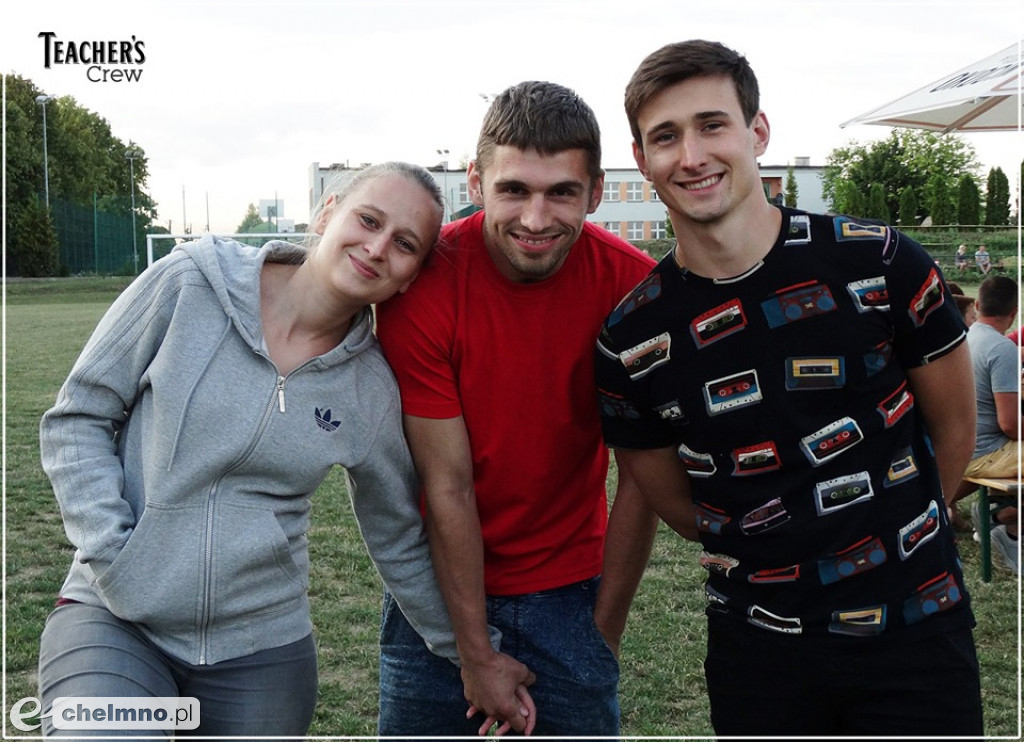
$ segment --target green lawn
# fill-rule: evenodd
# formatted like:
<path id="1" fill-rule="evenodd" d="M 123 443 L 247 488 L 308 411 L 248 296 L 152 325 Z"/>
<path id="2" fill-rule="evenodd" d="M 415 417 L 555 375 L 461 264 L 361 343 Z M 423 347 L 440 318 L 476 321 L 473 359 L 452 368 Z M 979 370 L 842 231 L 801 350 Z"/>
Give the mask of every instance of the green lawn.
<path id="1" fill-rule="evenodd" d="M 22 697 L 36 695 L 35 668 L 38 637 L 71 558 L 56 505 L 38 462 L 38 423 L 102 312 L 124 284 L 124 279 L 66 279 L 62 281 L 15 282 L 9 285 L 6 312 L 6 376 L 5 621 L 5 731 L 10 706 Z M 702 571 L 695 560 L 700 547 L 683 541 L 663 528 L 633 609 L 622 651 L 621 699 L 624 735 L 711 737 L 702 673 L 704 630 Z M 310 544 L 312 556 L 311 595 L 320 650 L 320 701 L 311 734 L 316 736 L 373 735 L 376 709 L 376 638 L 379 619 L 380 583 L 364 551 L 350 510 L 342 476 L 334 474 L 326 481 L 316 500 Z M 1000 571 L 988 585 L 980 582 L 977 545 L 968 538 L 961 541 L 962 554 L 978 620 L 976 635 L 981 660 L 987 735 L 1017 738 L 1020 734 L 1020 585 Z"/>

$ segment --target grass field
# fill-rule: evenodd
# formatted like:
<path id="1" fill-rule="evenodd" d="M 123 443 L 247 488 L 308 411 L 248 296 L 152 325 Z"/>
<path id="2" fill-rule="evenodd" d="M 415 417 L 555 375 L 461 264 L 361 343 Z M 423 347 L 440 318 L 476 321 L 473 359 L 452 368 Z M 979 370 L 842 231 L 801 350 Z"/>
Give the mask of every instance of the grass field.
<path id="1" fill-rule="evenodd" d="M 5 731 L 11 735 L 7 712 L 16 700 L 34 694 L 38 636 L 73 554 L 64 536 L 56 503 L 39 465 L 38 424 L 99 317 L 127 279 L 66 279 L 57 281 L 24 281 L 9 283 L 6 310 L 6 466 L 4 567 L 5 571 Z M 622 649 L 621 701 L 624 736 L 712 736 L 703 684 L 704 627 L 702 573 L 695 558 L 699 549 L 662 529 L 633 609 Z M 316 497 L 310 543 L 312 555 L 311 596 L 320 651 L 320 698 L 311 736 L 368 736 L 374 733 L 376 708 L 376 646 L 381 586 L 361 544 L 340 474 L 329 478 Z M 1000 571 L 988 585 L 980 581 L 977 545 L 969 538 L 961 540 L 962 555 L 978 621 L 976 636 L 981 661 L 987 735 L 1008 738 L 1020 737 L 1020 584 Z"/>

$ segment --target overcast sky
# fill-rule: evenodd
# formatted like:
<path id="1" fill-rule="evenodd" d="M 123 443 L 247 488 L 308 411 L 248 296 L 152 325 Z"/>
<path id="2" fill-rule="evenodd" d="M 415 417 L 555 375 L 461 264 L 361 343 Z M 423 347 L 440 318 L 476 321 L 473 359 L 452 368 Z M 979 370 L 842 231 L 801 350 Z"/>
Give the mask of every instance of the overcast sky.
<path id="1" fill-rule="evenodd" d="M 526 79 L 549 79 L 576 89 L 593 108 L 602 127 L 605 167 L 634 167 L 622 101 L 624 85 L 639 62 L 662 44 L 692 38 L 716 39 L 746 54 L 759 78 L 773 137 L 761 165 L 784 165 L 803 155 L 819 166 L 833 147 L 887 137 L 889 128 L 863 125 L 841 130 L 839 124 L 1017 42 L 1024 34 L 1024 2 L 1017 0 L 838 1 L 804 0 L 693 2 L 689 0 L 450 0 L 446 2 L 367 0 L 203 0 L 199 2 L 89 0 L 85 1 L 19 1 L 16 19 L 7 10 L 0 34 L 0 71 L 25 76 L 51 96 L 73 96 L 80 105 L 106 118 L 116 137 L 142 146 L 149 160 L 148 194 L 157 201 L 159 222 L 179 233 L 184 219 L 200 232 L 208 223 L 214 232 L 233 232 L 251 202 L 279 197 L 285 218 L 308 220 L 309 163 L 360 163 L 402 158 L 428 166 L 439 162 L 438 149 L 449 149 L 452 168 L 471 156 L 486 103 L 480 97 Z M 145 58 L 138 81 L 92 82 L 87 64 L 45 65 L 43 31 L 60 41 L 143 41 Z M 1014 185 L 1024 151 L 1021 134 L 971 134 L 970 138 L 984 167 L 1002 166 Z"/>

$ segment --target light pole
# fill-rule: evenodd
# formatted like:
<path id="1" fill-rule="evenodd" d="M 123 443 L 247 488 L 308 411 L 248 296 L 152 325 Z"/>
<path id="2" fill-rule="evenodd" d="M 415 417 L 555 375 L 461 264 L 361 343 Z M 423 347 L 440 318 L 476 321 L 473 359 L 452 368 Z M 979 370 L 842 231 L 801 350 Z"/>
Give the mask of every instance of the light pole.
<path id="1" fill-rule="evenodd" d="M 52 100 L 52 96 L 41 94 L 35 98 L 36 103 L 42 105 L 43 133 L 44 169 L 44 185 L 45 201 L 47 212 L 49 208 L 48 164 L 47 141 L 46 104 L 48 101 Z"/>
<path id="2" fill-rule="evenodd" d="M 130 162 L 130 177 L 131 199 L 132 223 L 133 251 L 134 271 L 137 276 L 139 272 L 138 267 L 137 234 L 136 225 L 135 200 L 134 167 L 134 160 L 142 155 L 136 147 L 129 147 L 126 151 L 124 156 Z"/>
<path id="3" fill-rule="evenodd" d="M 447 182 L 448 162 L 448 158 L 450 151 L 447 149 L 438 149 L 437 153 L 443 157 L 443 161 L 444 175 L 443 179 L 444 187 L 444 198 L 447 203 L 449 196 Z M 445 212 L 443 219 L 443 223 L 447 223 L 448 219 L 448 213 L 447 215 L 448 208 L 446 204 Z"/>

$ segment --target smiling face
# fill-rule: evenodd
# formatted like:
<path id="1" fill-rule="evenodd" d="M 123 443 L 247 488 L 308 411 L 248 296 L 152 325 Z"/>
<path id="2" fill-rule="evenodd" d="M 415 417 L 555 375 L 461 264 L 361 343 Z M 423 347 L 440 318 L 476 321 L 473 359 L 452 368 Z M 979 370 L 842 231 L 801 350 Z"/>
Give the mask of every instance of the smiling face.
<path id="1" fill-rule="evenodd" d="M 501 273 L 513 282 L 535 282 L 551 277 L 561 268 L 582 231 L 586 216 L 597 208 L 603 191 L 603 175 L 592 179 L 588 173 L 586 152 L 580 149 L 567 150 L 551 155 L 543 155 L 535 150 L 523 150 L 501 144 L 493 149 L 484 172 L 473 162 L 468 170 L 469 192 L 474 203 L 484 208 L 484 238 L 489 255 Z"/>
<path id="2" fill-rule="evenodd" d="M 397 174 L 387 174 L 371 179 L 341 200 L 336 196 L 330 197 L 316 220 L 315 231 L 323 236 L 309 260 L 318 273 L 326 277 L 330 287 L 345 300 L 366 304 L 377 303 L 408 289 L 436 241 L 442 216 L 437 203 L 423 187 L 407 177 Z"/>
<path id="3" fill-rule="evenodd" d="M 726 74 L 690 78 L 662 90 L 647 101 L 639 111 L 637 117 L 642 146 L 632 145 L 640 172 L 651 181 L 675 220 L 700 224 L 714 224 L 764 199 L 756 158 L 765 152 L 769 139 L 769 125 L 763 113 L 759 111 L 748 126 L 745 121 L 734 84 Z"/>

